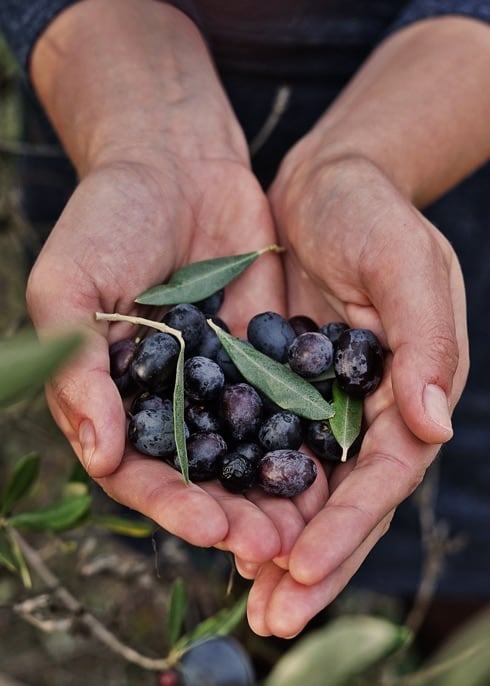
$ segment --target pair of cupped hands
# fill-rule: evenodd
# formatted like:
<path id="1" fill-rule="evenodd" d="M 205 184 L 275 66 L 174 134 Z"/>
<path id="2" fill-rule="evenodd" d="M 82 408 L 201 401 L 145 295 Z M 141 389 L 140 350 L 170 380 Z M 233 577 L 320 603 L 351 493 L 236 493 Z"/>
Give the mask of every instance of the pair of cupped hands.
<path id="1" fill-rule="evenodd" d="M 267 195 L 252 174 L 248 158 L 159 155 L 118 157 L 86 171 L 47 241 L 30 275 L 27 291 L 28 307 L 36 327 L 42 333 L 58 326 L 83 326 L 89 338 L 80 355 L 52 381 L 46 391 L 52 414 L 90 475 L 115 500 L 149 517 L 165 529 L 193 544 L 232 551 L 240 575 L 253 580 L 248 601 L 249 626 L 260 635 L 294 636 L 344 588 L 389 525 L 396 507 L 415 490 L 442 444 L 452 436 L 450 416 L 464 386 L 468 365 L 463 282 L 458 263 L 449 243 L 367 158 L 350 154 L 327 162 L 316 155 L 307 136 L 288 153 Z M 228 288 L 220 315 L 236 336 L 243 336 L 251 316 L 270 309 L 288 316 L 305 313 L 321 324 L 336 320 L 375 331 L 387 352 L 385 376 L 381 387 L 364 402 L 368 428 L 358 457 L 320 472 L 312 487 L 292 500 L 276 498 L 254 491 L 245 496 L 228 494 L 218 483 L 185 485 L 180 474 L 161 461 L 143 456 L 126 443 L 126 411 L 109 373 L 108 344 L 135 332 L 129 324 L 95 321 L 95 311 L 155 317 L 155 312 L 136 305 L 134 299 L 149 287 L 164 282 L 179 266 L 199 260 L 260 249 L 275 242 L 287 248 L 284 254 L 265 254 Z"/>

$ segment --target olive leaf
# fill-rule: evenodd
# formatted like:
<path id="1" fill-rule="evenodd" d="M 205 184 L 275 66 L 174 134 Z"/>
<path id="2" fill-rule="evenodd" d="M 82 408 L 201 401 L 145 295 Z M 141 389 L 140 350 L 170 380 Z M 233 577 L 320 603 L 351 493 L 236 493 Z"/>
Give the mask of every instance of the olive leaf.
<path id="1" fill-rule="evenodd" d="M 367 615 L 344 615 L 333 620 L 323 627 L 309 633 L 302 638 L 278 661 L 265 681 L 265 686 L 327 686 L 345 686 L 357 682 L 356 677 L 363 676 L 366 670 L 408 643 L 411 637 L 410 632 L 404 627 L 393 623 L 383 618 Z"/>
<path id="2" fill-rule="evenodd" d="M 83 341 L 82 334 L 75 332 L 40 342 L 32 331 L 25 334 L 20 334 L 9 340 L 0 342 L 0 406 L 6 406 L 38 390 L 42 385 L 80 346 Z"/>
<path id="3" fill-rule="evenodd" d="M 233 362 L 247 381 L 283 409 L 288 410 L 307 419 L 316 420 L 323 420 L 333 417 L 334 411 L 332 407 L 310 383 L 279 362 L 274 360 L 223 330 L 208 318 L 208 324 L 216 333 L 225 350 Z"/>
<path id="4" fill-rule="evenodd" d="M 237 600 L 233 606 L 219 610 L 215 615 L 205 619 L 201 622 L 191 631 L 180 638 L 175 644 L 174 649 L 176 653 L 181 653 L 187 650 L 190 646 L 216 636 L 227 636 L 238 626 L 245 616 L 246 612 L 248 594 L 246 592 Z"/>
<path id="5" fill-rule="evenodd" d="M 177 361 L 175 381 L 173 396 L 173 408 L 174 436 L 179 464 L 185 485 L 189 485 L 189 473 L 185 431 L 184 410 L 184 359 L 185 345 L 181 335 L 179 339 L 181 347 Z"/>
<path id="6" fill-rule="evenodd" d="M 31 453 L 21 458 L 15 466 L 9 481 L 2 494 L 0 500 L 0 515 L 6 515 L 10 513 L 13 508 L 31 489 L 39 474 L 40 457 L 35 453 Z"/>
<path id="7" fill-rule="evenodd" d="M 170 648 L 174 647 L 181 633 L 187 607 L 187 592 L 184 581 L 180 578 L 177 578 L 172 585 L 169 598 L 169 604 L 167 616 L 167 638 Z"/>
<path id="8" fill-rule="evenodd" d="M 16 572 L 17 570 L 16 560 L 9 541 L 6 535 L 3 531 L 0 531 L 0 566 L 3 566 L 11 572 Z"/>
<path id="9" fill-rule="evenodd" d="M 44 507 L 21 513 L 12 517 L 8 520 L 11 527 L 24 529 L 32 531 L 60 531 L 76 526 L 88 512 L 91 502 L 91 498 L 88 494 L 67 498 L 57 503 Z"/>
<path id="10" fill-rule="evenodd" d="M 346 461 L 348 450 L 354 442 L 360 433 L 363 413 L 363 404 L 361 399 L 350 396 L 341 389 L 335 380 L 332 386 L 333 405 L 335 413 L 330 419 L 330 427 L 335 438 L 342 448 L 341 462 Z"/>
<path id="11" fill-rule="evenodd" d="M 234 280 L 260 256 L 268 252 L 282 252 L 284 249 L 276 245 L 270 245 L 263 249 L 237 255 L 220 257 L 199 261 L 186 265 L 175 272 L 167 283 L 150 288 L 138 296 L 134 301 L 140 304 L 153 305 L 158 306 L 197 302 L 213 294 Z"/>
<path id="12" fill-rule="evenodd" d="M 6 531 L 7 540 L 10 547 L 13 562 L 16 570 L 20 577 L 25 588 L 29 589 L 32 588 L 32 580 L 28 566 L 23 554 L 12 531 L 11 527 L 7 526 Z"/>
<path id="13" fill-rule="evenodd" d="M 145 326 L 174 336 L 179 341 L 180 349 L 176 367 L 176 377 L 173 396 L 174 430 L 174 435 L 179 463 L 185 484 L 189 486 L 188 461 L 185 435 L 184 412 L 184 365 L 185 343 L 180 331 L 176 330 L 162 322 L 157 322 L 146 318 L 138 317 L 116 313 L 109 313 L 95 312 L 95 318 L 97 321 L 120 322 L 126 322 L 135 325 Z"/>
<path id="14" fill-rule="evenodd" d="M 155 525 L 151 522 L 147 520 L 124 517 L 113 515 L 92 515 L 90 521 L 91 524 L 120 535 L 136 538 L 142 538 L 151 536 L 155 529 Z"/>

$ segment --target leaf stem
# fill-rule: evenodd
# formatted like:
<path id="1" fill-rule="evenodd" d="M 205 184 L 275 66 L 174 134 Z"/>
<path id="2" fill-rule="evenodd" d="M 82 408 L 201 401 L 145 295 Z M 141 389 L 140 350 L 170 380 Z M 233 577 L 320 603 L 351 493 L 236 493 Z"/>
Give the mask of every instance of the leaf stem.
<path id="1" fill-rule="evenodd" d="M 184 414 L 183 405 L 184 401 L 183 396 L 183 360 L 185 349 L 185 342 L 183 337 L 181 331 L 168 326 L 164 323 L 144 318 L 116 313 L 109 313 L 95 312 L 95 318 L 97 321 L 120 322 L 124 322 L 139 326 L 144 326 L 155 329 L 163 333 L 167 333 L 173 336 L 178 340 L 180 347 L 180 351 L 177 366 L 177 378 L 174 390 L 173 403 L 174 401 L 174 434 L 178 458 L 183 478 L 185 485 L 189 485 L 188 466 L 188 461 L 183 430 Z"/>
<path id="2" fill-rule="evenodd" d="M 285 252 L 286 252 L 286 248 L 282 246 L 276 244 L 272 244 L 263 248 L 258 251 L 258 255 L 260 256 L 268 252 L 270 252 L 278 254 Z"/>
<path id="3" fill-rule="evenodd" d="M 170 334 L 176 337 L 181 345 L 185 344 L 180 331 L 169 326 L 162 322 L 158 322 L 146 318 L 120 314 L 118 313 L 111 313 L 95 312 L 95 318 L 97 321 L 120 322 L 124 322 L 139 326 L 144 326 L 155 329 L 161 332 Z"/>

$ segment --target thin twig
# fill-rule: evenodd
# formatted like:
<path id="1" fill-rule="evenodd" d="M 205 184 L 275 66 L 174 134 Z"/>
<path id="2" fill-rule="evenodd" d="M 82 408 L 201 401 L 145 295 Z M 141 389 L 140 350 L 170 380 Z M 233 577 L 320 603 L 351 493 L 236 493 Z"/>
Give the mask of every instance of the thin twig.
<path id="1" fill-rule="evenodd" d="M 421 577 L 413 605 L 405 621 L 405 626 L 415 635 L 420 628 L 426 616 L 431 602 L 434 596 L 437 584 L 442 572 L 447 555 L 460 550 L 464 542 L 458 538 L 451 538 L 445 521 L 436 521 L 435 512 L 435 502 L 438 486 L 438 464 L 434 463 L 428 472 L 423 483 L 416 494 L 415 499 L 418 509 L 424 555 Z"/>
<path id="2" fill-rule="evenodd" d="M 291 93 L 291 88 L 285 85 L 279 87 L 276 92 L 270 113 L 259 131 L 251 142 L 249 148 L 252 157 L 257 154 L 267 141 L 276 127 L 285 111 L 288 105 Z"/>
<path id="3" fill-rule="evenodd" d="M 39 577 L 50 593 L 69 611 L 76 623 L 83 625 L 89 632 L 92 637 L 98 640 L 112 651 L 131 663 L 135 664 L 146 670 L 155 671 L 162 671 L 172 666 L 174 662 L 170 657 L 161 659 L 148 657 L 140 653 L 123 643 L 99 620 L 87 610 L 73 594 L 69 591 L 46 565 L 40 556 L 16 530 L 12 530 L 12 535 L 29 565 Z"/>

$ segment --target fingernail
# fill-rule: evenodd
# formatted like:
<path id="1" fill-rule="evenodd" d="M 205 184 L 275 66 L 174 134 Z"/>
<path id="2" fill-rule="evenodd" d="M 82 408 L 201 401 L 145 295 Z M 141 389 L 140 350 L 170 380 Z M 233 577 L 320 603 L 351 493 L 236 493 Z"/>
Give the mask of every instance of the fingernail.
<path id="1" fill-rule="evenodd" d="M 79 440 L 82 452 L 81 459 L 87 472 L 95 452 L 95 430 L 91 420 L 86 419 L 81 422 L 79 429 Z"/>
<path id="2" fill-rule="evenodd" d="M 424 390 L 423 400 L 426 416 L 433 422 L 443 428 L 451 437 L 453 432 L 447 397 L 444 391 L 440 386 L 433 384 L 427 384 Z"/>

